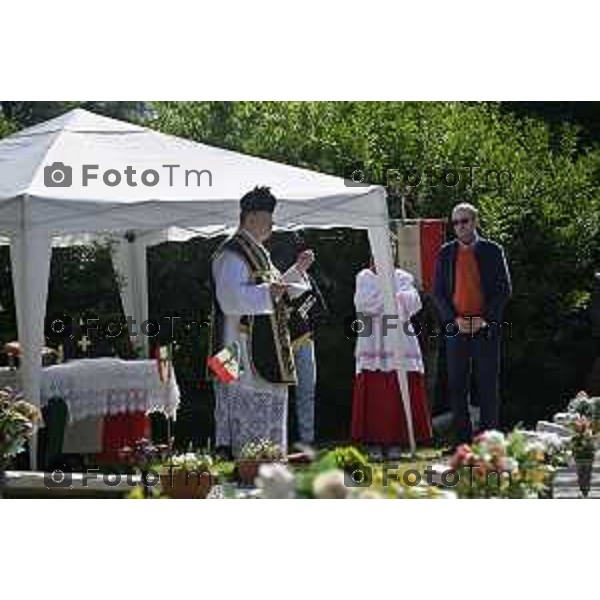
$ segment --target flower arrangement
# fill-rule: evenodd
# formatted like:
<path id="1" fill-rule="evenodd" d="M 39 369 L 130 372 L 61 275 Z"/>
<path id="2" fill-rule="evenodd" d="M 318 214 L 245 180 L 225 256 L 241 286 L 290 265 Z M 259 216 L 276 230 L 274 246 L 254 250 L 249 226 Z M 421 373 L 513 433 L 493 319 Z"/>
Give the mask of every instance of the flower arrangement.
<path id="1" fill-rule="evenodd" d="M 530 448 L 536 448 L 544 454 L 544 462 L 554 467 L 564 467 L 568 464 L 569 448 L 569 439 L 561 436 L 554 432 L 540 431 L 516 430 L 520 435 L 524 437 Z"/>
<path id="2" fill-rule="evenodd" d="M 280 461 L 283 457 L 283 453 L 281 447 L 269 439 L 265 438 L 262 438 L 256 441 L 246 443 L 242 448 L 240 452 L 240 458 L 243 460 L 270 461 Z"/>
<path id="3" fill-rule="evenodd" d="M 593 433 L 597 433 L 600 432 L 600 397 L 591 397 L 587 395 L 585 391 L 580 391 L 575 398 L 570 401 L 568 407 L 568 412 L 575 415 L 588 419 L 591 423 Z"/>
<path id="4" fill-rule="evenodd" d="M 595 445 L 594 434 L 590 420 L 586 418 L 582 417 L 575 421 L 572 425 L 573 434 L 570 440 L 570 450 L 575 461 L 592 461 L 595 454 Z"/>
<path id="5" fill-rule="evenodd" d="M 172 498 L 184 499 L 205 498 L 214 483 L 216 476 L 214 459 L 207 453 L 189 451 L 185 453 L 169 456 L 167 460 L 162 462 L 160 466 L 160 480 L 163 493 Z"/>
<path id="6" fill-rule="evenodd" d="M 155 444 L 151 441 L 145 438 L 139 438 L 130 446 L 123 447 L 119 452 L 124 461 L 133 466 L 143 469 L 159 461 L 164 461 L 168 453 L 169 449 L 168 445 Z"/>
<path id="7" fill-rule="evenodd" d="M 525 498 L 536 497 L 544 493 L 555 469 L 547 463 L 546 448 L 541 442 L 528 440 L 522 432 L 515 431 L 506 436 L 501 432 L 492 430 L 483 432 L 475 438 L 471 445 L 463 444 L 456 451 L 450 462 L 450 466 L 458 471 L 460 477 L 456 489 L 459 497 L 474 498 Z"/>
<path id="8" fill-rule="evenodd" d="M 259 472 L 259 468 L 262 463 L 274 463 L 283 460 L 283 453 L 281 447 L 270 439 L 262 438 L 258 440 L 246 443 L 241 449 L 239 457 L 236 463 L 237 474 L 240 481 L 247 485 L 252 485 L 255 481 Z"/>
<path id="9" fill-rule="evenodd" d="M 570 427 L 573 433 L 570 439 L 570 451 L 573 459 L 578 481 L 579 487 L 583 497 L 587 497 L 591 487 L 591 481 L 593 469 L 593 463 L 596 447 L 594 432 L 590 419 L 583 417 L 579 417 L 575 422 L 571 423 Z"/>
<path id="10" fill-rule="evenodd" d="M 24 400 L 21 395 L 9 389 L 0 390 L 0 470 L 7 460 L 18 454 L 32 435 L 36 424 L 42 419 L 39 409 L 32 404 Z"/>
<path id="11" fill-rule="evenodd" d="M 164 470 L 169 468 L 178 469 L 186 471 L 211 471 L 215 463 L 210 454 L 190 451 L 182 454 L 176 454 L 168 457 L 167 462 L 162 462 L 162 469 Z"/>

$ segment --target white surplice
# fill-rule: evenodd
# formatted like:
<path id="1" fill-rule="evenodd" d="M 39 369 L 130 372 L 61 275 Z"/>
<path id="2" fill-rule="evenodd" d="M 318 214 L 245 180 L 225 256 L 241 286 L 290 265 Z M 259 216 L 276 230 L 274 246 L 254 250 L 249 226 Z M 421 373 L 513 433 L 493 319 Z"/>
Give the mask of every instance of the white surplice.
<path id="1" fill-rule="evenodd" d="M 422 308 L 419 294 L 414 285 L 414 278 L 410 273 L 396 268 L 394 275 L 396 296 L 400 317 L 397 321 L 390 316 L 387 325 L 387 334 L 383 336 L 383 322 L 384 306 L 381 276 L 369 269 L 365 269 L 357 274 L 354 300 L 356 311 L 370 317 L 372 324 L 372 336 L 358 336 L 355 350 L 356 364 L 356 373 L 364 370 L 389 372 L 394 370 L 394 358 L 392 344 L 396 338 L 391 333 L 392 327 L 402 327 L 406 322 L 407 343 L 404 355 L 407 371 L 424 372 L 424 368 L 419 343 L 409 319 Z"/>
<path id="2" fill-rule="evenodd" d="M 241 372 L 239 380 L 229 383 L 215 382 L 215 421 L 217 446 L 229 446 L 236 457 L 245 443 L 266 437 L 278 444 L 287 452 L 287 419 L 288 385 L 268 382 L 254 372 L 249 357 L 249 336 L 240 330 L 240 320 L 243 315 L 267 315 L 273 313 L 273 303 L 269 283 L 256 284 L 252 282 L 251 271 L 245 260 L 233 251 L 225 249 L 214 261 L 212 267 L 215 284 L 217 300 L 224 314 L 223 345 L 227 346 L 235 342 L 239 343 Z M 281 278 L 294 286 L 288 292 L 291 297 L 302 294 L 311 287 L 306 276 L 293 266 Z M 274 273 L 279 274 L 276 268 L 272 266 Z"/>

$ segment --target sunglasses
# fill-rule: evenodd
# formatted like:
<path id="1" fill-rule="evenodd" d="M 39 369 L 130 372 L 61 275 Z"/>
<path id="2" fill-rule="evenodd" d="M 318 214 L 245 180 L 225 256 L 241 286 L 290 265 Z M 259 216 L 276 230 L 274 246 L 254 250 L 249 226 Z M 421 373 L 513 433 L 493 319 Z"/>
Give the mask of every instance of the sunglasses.
<path id="1" fill-rule="evenodd" d="M 452 220 L 452 224 L 455 226 L 468 224 L 471 220 L 471 219 L 467 217 L 467 218 L 454 219 Z"/>

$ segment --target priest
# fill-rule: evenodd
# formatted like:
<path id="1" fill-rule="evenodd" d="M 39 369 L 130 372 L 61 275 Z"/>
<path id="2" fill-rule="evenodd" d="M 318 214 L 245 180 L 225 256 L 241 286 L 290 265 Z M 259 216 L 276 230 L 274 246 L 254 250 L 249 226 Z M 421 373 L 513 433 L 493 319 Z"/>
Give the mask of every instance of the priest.
<path id="1" fill-rule="evenodd" d="M 234 369 L 231 377 L 214 380 L 216 446 L 237 456 L 245 443 L 267 438 L 281 446 L 283 452 L 287 453 L 287 429 L 288 387 L 297 383 L 288 325 L 289 301 L 310 289 L 306 274 L 315 257 L 310 249 L 300 254 L 292 267 L 282 275 L 274 266 L 263 244 L 271 234 L 276 200 L 268 187 L 255 187 L 240 200 L 240 221 L 238 230 L 218 248 L 211 259 L 211 284 L 213 303 L 210 355 L 215 356 L 229 348 L 239 363 L 239 370 Z"/>

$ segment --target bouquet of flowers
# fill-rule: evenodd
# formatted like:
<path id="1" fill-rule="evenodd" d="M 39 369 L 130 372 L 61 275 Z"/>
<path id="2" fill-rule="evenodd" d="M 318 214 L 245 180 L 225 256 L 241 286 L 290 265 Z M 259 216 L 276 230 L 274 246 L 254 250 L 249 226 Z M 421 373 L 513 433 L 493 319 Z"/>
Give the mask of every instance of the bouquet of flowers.
<path id="1" fill-rule="evenodd" d="M 482 433 L 476 437 L 471 445 L 463 444 L 456 451 L 450 462 L 450 466 L 458 471 L 459 481 L 455 489 L 460 497 L 475 498 L 523 498 L 536 497 L 546 489 L 548 481 L 554 470 L 546 461 L 546 449 L 539 441 L 528 441 L 521 432 L 513 432 L 507 436 L 498 431 L 491 430 Z"/>
<path id="2" fill-rule="evenodd" d="M 21 452 L 25 444 L 33 433 L 35 425 L 41 421 L 41 414 L 37 407 L 23 399 L 21 395 L 9 389 L 0 390 L 0 468 L 10 458 Z"/>
<path id="3" fill-rule="evenodd" d="M 568 407 L 568 412 L 574 415 L 588 419 L 591 423 L 591 426 L 594 433 L 600 432 L 600 397 L 591 397 L 587 395 L 585 391 L 580 391 L 575 398 L 570 401 Z"/>
<path id="4" fill-rule="evenodd" d="M 556 433 L 547 431 L 531 431 L 518 429 L 516 432 L 523 436 L 530 448 L 537 448 L 544 453 L 544 462 L 554 467 L 563 467 L 568 464 L 569 446 L 569 438 L 561 436 Z"/>
<path id="5" fill-rule="evenodd" d="M 593 430 L 590 420 L 582 417 L 575 421 L 572 426 L 573 432 L 570 442 L 570 451 L 575 461 L 592 461 L 595 454 L 595 443 Z"/>

